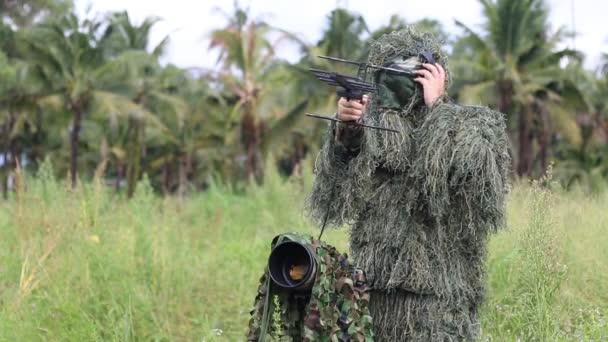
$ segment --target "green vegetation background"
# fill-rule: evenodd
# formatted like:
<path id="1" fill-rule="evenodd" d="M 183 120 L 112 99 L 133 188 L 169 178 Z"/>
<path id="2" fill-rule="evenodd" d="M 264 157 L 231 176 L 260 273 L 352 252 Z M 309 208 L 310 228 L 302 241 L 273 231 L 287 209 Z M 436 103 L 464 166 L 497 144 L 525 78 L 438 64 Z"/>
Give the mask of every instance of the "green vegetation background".
<path id="1" fill-rule="evenodd" d="M 162 198 L 154 194 L 146 179 L 140 185 L 133 199 L 129 201 L 95 181 L 71 191 L 67 182 L 54 180 L 49 164 L 44 164 L 37 177 L 18 177 L 17 192 L 11 200 L 0 204 L 0 341 L 37 341 L 50 340 L 81 341 L 130 341 L 143 340 L 166 341 L 243 341 L 258 281 L 263 271 L 271 239 L 279 233 L 290 231 L 318 234 L 303 214 L 302 205 L 311 182 L 310 170 L 287 180 L 270 170 L 264 187 L 253 186 L 244 193 L 213 184 L 207 191 L 184 198 Z M 554 183 L 515 185 L 508 203 L 508 228 L 490 239 L 488 270 L 488 296 L 482 312 L 483 339 L 494 341 L 601 341 L 608 338 L 606 315 L 608 307 L 608 238 L 604 232 L 608 222 L 608 191 L 591 198 L 578 191 L 562 192 Z M 331 230 L 324 238 L 344 252 L 348 251 L 347 230 Z"/>
<path id="2" fill-rule="evenodd" d="M 245 187 L 252 176 L 262 184 L 265 161 L 270 154 L 277 156 L 277 166 L 286 176 L 298 171 L 302 159 L 316 155 L 327 123 L 304 116 L 305 111 L 330 115 L 336 108 L 335 89 L 316 80 L 309 71 L 309 67 L 354 74 L 354 66 L 316 58 L 321 55 L 366 61 L 372 42 L 383 34 L 411 25 L 435 35 L 448 53 L 452 82 L 447 94 L 460 104 L 483 104 L 505 114 L 517 178 L 542 177 L 550 163 L 555 162 L 555 178 L 567 187 L 580 183 L 592 191 L 608 180 L 608 55 L 590 69 L 584 62 L 585 52 L 574 50 L 568 27 L 552 28 L 548 18 L 551 8 L 545 0 L 480 0 L 484 24 L 473 28 L 456 21 L 457 30 L 448 32 L 442 23 L 430 17 L 413 22 L 394 13 L 382 26 L 370 30 L 363 14 L 339 6 L 326 14 L 319 41 L 313 42 L 250 15 L 249 9 L 238 4 L 224 14 L 221 26 L 200 34 L 208 39 L 209 54 L 200 58 L 218 57 L 212 69 L 184 68 L 161 62 L 172 38 L 170 34 L 157 44 L 152 44 L 151 33 L 162 18 L 149 17 L 137 22 L 126 12 L 76 14 L 70 0 L 0 1 L 0 188 L 4 198 L 12 188 L 12 175 L 19 166 L 33 173 L 47 157 L 51 159 L 58 175 L 71 178 L 73 187 L 77 178 L 90 180 L 101 165 L 105 165 L 104 181 L 131 195 L 144 172 L 155 189 L 166 194 L 182 194 L 204 190 L 210 177 L 219 177 L 222 182 Z M 298 60 L 289 63 L 276 54 L 287 46 L 300 52 Z"/>
<path id="3" fill-rule="evenodd" d="M 606 316 L 608 308 L 608 191 L 608 55 L 594 71 L 583 68 L 584 52 L 561 48 L 570 40 L 567 30 L 549 30 L 549 7 L 544 0 L 482 0 L 484 24 L 474 30 L 458 22 L 460 32 L 446 32 L 439 21 L 426 19 L 413 23 L 393 14 L 384 26 L 371 32 L 361 14 L 340 7 L 326 14 L 326 26 L 318 42 L 303 42 L 297 36 L 249 16 L 247 9 L 236 6 L 221 28 L 206 33 L 219 57 L 215 70 L 190 70 L 159 62 L 171 37 L 152 47 L 149 35 L 159 18 L 134 22 L 125 11 L 87 19 L 76 16 L 70 0 L 0 1 L 0 186 L 4 200 L 0 201 L 0 341 L 150 341 L 242 341 L 259 277 L 263 270 L 272 236 L 288 231 L 318 233 L 302 214 L 302 204 L 311 183 L 311 161 L 319 146 L 326 124 L 303 116 L 304 111 L 330 113 L 336 109 L 335 89 L 320 85 L 307 70 L 312 67 L 350 73 L 354 70 L 318 59 L 320 54 L 364 61 L 372 39 L 410 23 L 444 38 L 455 80 L 448 92 L 458 103 L 487 105 L 505 113 L 513 149 L 515 182 L 508 204 L 508 227 L 489 241 L 488 297 L 481 316 L 485 341 L 600 341 L 608 339 Z M 287 41 L 301 48 L 301 60 L 290 64 L 274 54 Z M 348 252 L 348 232 L 343 229 L 327 232 L 327 241 Z M 554 179 L 570 192 L 546 179 L 534 184 L 525 180 L 545 175 L 555 161 Z"/>

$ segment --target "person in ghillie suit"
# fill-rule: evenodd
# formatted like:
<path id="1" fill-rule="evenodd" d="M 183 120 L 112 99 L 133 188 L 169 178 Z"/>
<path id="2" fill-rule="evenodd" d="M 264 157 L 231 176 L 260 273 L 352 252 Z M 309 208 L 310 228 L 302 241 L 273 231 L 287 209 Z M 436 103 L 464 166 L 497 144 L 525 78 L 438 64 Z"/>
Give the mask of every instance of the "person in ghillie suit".
<path id="1" fill-rule="evenodd" d="M 320 223 L 326 220 L 329 225 L 349 225 L 351 253 L 355 264 L 364 270 L 371 290 L 369 303 L 376 341 L 458 341 L 475 339 L 479 334 L 478 310 L 484 296 L 484 260 L 488 235 L 504 225 L 505 201 L 511 160 L 508 151 L 508 140 L 503 114 L 481 106 L 463 106 L 452 102 L 445 94 L 450 81 L 447 58 L 431 34 L 418 32 L 412 27 L 387 34 L 372 44 L 368 63 L 402 69 L 418 66 L 415 78 L 382 72 L 374 73 L 374 81 L 379 88 L 376 94 L 359 102 L 339 99 L 337 117 L 343 121 L 357 120 L 364 123 L 399 130 L 397 133 L 332 122 L 315 166 L 315 179 L 308 203 L 309 213 Z M 436 65 L 424 63 L 420 55 L 431 53 Z"/>

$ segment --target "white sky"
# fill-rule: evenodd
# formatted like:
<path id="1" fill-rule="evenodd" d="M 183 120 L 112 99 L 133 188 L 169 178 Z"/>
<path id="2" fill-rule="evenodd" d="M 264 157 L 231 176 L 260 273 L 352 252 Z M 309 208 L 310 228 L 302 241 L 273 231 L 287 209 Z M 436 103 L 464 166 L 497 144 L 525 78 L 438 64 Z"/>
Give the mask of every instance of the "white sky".
<path id="1" fill-rule="evenodd" d="M 443 23 L 448 31 L 455 30 L 454 19 L 458 19 L 474 29 L 482 23 L 481 8 L 478 0 L 329 0 L 240 0 L 241 5 L 249 6 L 254 17 L 262 16 L 271 25 L 296 33 L 307 42 L 314 43 L 319 39 L 327 21 L 326 15 L 338 4 L 363 15 L 371 31 L 385 24 L 393 13 L 399 14 L 409 22 L 426 17 L 437 19 Z M 228 13 L 232 12 L 234 0 L 75 0 L 77 11 L 83 15 L 90 5 L 92 14 L 110 11 L 127 10 L 133 20 L 139 23 L 147 16 L 157 16 L 163 19 L 152 32 L 152 43 L 158 42 L 167 35 L 171 35 L 171 42 L 165 60 L 181 67 L 196 67 L 211 68 L 215 65 L 216 54 L 208 52 L 208 35 L 214 29 L 223 27 L 226 22 L 222 16 L 215 12 L 213 8 L 220 8 Z M 576 30 L 579 34 L 575 41 L 576 47 L 584 52 L 587 57 L 585 65 L 589 68 L 595 68 L 599 60 L 600 52 L 608 53 L 608 28 L 606 16 L 608 12 L 608 0 L 547 0 L 551 10 L 550 19 L 553 27 L 565 26 L 572 28 L 572 3 L 575 2 L 574 20 Z M 297 55 L 297 51 L 287 48 L 280 52 L 280 56 L 293 60 Z"/>

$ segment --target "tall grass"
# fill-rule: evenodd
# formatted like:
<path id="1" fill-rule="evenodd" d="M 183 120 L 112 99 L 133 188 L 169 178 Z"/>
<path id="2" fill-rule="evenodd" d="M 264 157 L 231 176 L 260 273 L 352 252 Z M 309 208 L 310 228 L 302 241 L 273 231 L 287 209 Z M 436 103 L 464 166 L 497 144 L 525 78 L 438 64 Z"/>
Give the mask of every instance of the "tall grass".
<path id="1" fill-rule="evenodd" d="M 495 341 L 556 341 L 565 340 L 588 341 L 603 341 L 608 339 L 608 327 L 605 321 L 605 314 L 608 309 L 608 278 L 605 274 L 608 270 L 608 210 L 608 197 L 606 192 L 592 198 L 578 191 L 567 193 L 542 187 L 537 183 L 527 185 L 519 184 L 511 194 L 508 207 L 508 229 L 493 237 L 489 243 L 488 274 L 488 298 L 483 309 L 482 323 L 485 340 Z"/>
<path id="2" fill-rule="evenodd" d="M 10 201 L 0 204 L 0 341 L 38 341 L 47 340 L 86 341 L 98 340 L 111 341 L 243 341 L 258 279 L 263 269 L 272 237 L 287 230 L 318 234 L 302 214 L 302 202 L 311 182 L 310 171 L 286 181 L 271 173 L 264 187 L 253 187 L 244 195 L 214 183 L 207 191 L 183 199 L 157 197 L 145 180 L 140 184 L 133 200 L 127 201 L 95 181 L 70 191 L 66 184 L 54 179 L 47 164 L 35 177 L 25 177 Z M 493 341 L 604 340 L 608 338 L 605 314 L 608 309 L 608 194 L 591 198 L 579 193 L 550 192 L 536 185 L 518 185 L 510 195 L 508 229 L 494 236 L 489 244 L 487 299 L 482 314 L 484 339 Z M 343 251 L 348 251 L 346 230 L 326 232 L 325 239 Z"/>

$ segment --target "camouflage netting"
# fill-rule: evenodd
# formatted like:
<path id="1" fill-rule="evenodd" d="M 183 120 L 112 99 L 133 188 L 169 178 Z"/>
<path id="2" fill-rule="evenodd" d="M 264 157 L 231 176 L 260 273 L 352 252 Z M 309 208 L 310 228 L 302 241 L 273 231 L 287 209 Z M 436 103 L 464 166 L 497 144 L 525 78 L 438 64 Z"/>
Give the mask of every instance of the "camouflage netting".
<path id="1" fill-rule="evenodd" d="M 309 245 L 315 252 L 318 267 L 315 280 L 310 294 L 305 295 L 289 293 L 276 287 L 270 279 L 267 268 L 261 279 L 251 316 L 247 340 L 259 342 L 271 341 L 270 337 L 277 337 L 281 341 L 343 341 L 364 342 L 373 341 L 372 320 L 369 310 L 369 289 L 363 272 L 349 263 L 346 255 L 340 253 L 333 247 L 311 237 L 293 233 L 287 233 L 276 238 L 272 247 L 284 241 L 294 241 Z M 278 300 L 280 316 L 277 323 L 275 319 L 275 295 Z"/>
<path id="2" fill-rule="evenodd" d="M 381 108 L 372 97 L 364 122 L 397 129 L 401 134 L 368 129 L 341 127 L 336 135 L 336 124 L 332 123 L 315 167 L 316 178 L 308 204 L 312 217 L 321 223 L 327 216 L 329 224 L 351 226 L 350 234 L 351 252 L 355 263 L 364 269 L 371 288 L 370 306 L 377 341 L 437 341 L 471 339 L 478 333 L 477 310 L 483 298 L 483 267 L 487 234 L 502 226 L 510 158 L 503 114 L 484 107 L 460 106 L 442 97 L 430 109 L 423 105 L 420 89 L 411 103 L 400 110 Z M 416 55 L 423 49 L 429 49 L 440 64 L 446 65 L 445 58 L 430 38 L 410 29 L 382 37 L 373 47 L 369 61 L 379 64 L 397 54 Z"/>

